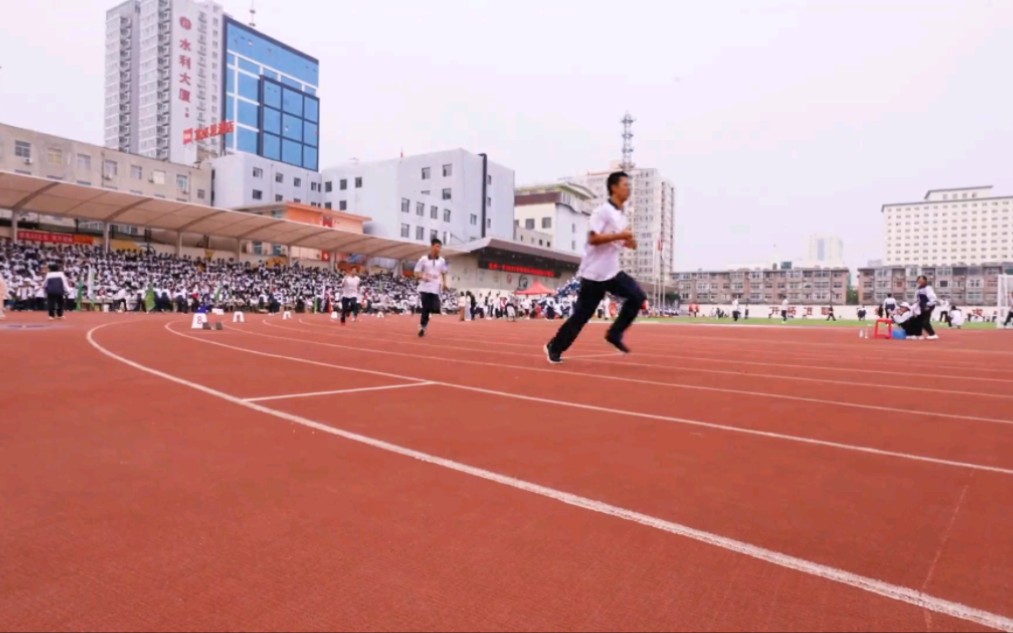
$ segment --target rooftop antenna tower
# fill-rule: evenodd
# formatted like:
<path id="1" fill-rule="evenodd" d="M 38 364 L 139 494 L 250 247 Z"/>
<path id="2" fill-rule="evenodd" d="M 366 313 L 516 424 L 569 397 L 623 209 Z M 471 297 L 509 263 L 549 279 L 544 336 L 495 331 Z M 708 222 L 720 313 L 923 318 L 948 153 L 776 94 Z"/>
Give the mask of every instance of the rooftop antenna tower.
<path id="1" fill-rule="evenodd" d="M 634 149 L 632 143 L 633 136 L 632 126 L 635 121 L 631 114 L 627 111 L 621 122 L 623 125 L 623 134 L 622 159 L 621 168 L 628 173 L 633 169 L 635 165 L 633 161 L 633 153 Z"/>
<path id="2" fill-rule="evenodd" d="M 255 0 L 251 0 L 250 10 L 249 11 L 250 15 L 250 19 L 249 26 L 252 28 L 256 28 L 256 24 L 255 21 L 256 17 Z"/>

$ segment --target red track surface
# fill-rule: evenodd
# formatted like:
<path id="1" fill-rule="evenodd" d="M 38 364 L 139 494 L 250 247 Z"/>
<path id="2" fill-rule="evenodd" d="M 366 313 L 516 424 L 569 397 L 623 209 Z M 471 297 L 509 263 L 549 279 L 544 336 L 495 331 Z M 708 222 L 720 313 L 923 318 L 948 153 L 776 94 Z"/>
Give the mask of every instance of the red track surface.
<path id="1" fill-rule="evenodd" d="M 0 629 L 573 630 L 983 630 L 1013 626 L 1013 335 L 994 331 L 943 332 L 939 342 L 900 343 L 859 340 L 853 330 L 636 326 L 629 335 L 631 357 L 610 356 L 599 325 L 590 325 L 562 367 L 549 367 L 540 351 L 554 324 L 436 321 L 423 341 L 408 318 L 366 319 L 343 328 L 322 317 L 256 317 L 220 332 L 191 331 L 181 317 L 76 315 L 49 329 L 2 329 L 12 323 L 49 323 L 16 314 L 0 324 L 4 403 L 0 431 Z M 360 389 L 364 391 L 277 399 L 272 396 Z"/>

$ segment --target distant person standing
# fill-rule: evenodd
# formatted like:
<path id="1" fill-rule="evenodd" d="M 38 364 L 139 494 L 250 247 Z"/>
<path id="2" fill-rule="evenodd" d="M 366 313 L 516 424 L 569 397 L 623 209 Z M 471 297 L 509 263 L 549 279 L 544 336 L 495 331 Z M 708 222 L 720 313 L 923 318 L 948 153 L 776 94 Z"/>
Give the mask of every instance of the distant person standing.
<path id="1" fill-rule="evenodd" d="M 432 238 L 430 252 L 422 257 L 417 263 L 414 270 L 420 280 L 418 285 L 421 317 L 418 337 L 424 337 L 432 313 L 440 314 L 440 291 L 446 288 L 446 274 L 449 269 L 444 258 L 440 256 L 442 241 L 437 238 Z"/>
<path id="2" fill-rule="evenodd" d="M 917 303 L 922 324 L 923 338 L 930 340 L 938 339 L 932 324 L 932 318 L 933 312 L 938 302 L 938 299 L 932 287 L 929 283 L 925 275 L 920 275 L 917 279 L 918 289 L 916 293 Z"/>
<path id="3" fill-rule="evenodd" d="M 43 286 L 50 320 L 57 318 L 62 320 L 64 317 L 64 302 L 67 290 L 70 286 L 66 277 L 58 264 L 52 263 L 49 267 L 49 271 L 44 279 Z"/>
<path id="4" fill-rule="evenodd" d="M 739 299 L 737 297 L 733 299 L 731 310 L 733 319 L 736 323 L 739 321 L 741 315 L 739 303 Z"/>
<path id="5" fill-rule="evenodd" d="M 646 300 L 646 295 L 634 279 L 621 269 L 620 255 L 624 248 L 634 250 L 638 247 L 624 212 L 626 202 L 630 196 L 631 188 L 628 174 L 618 171 L 610 174 L 606 182 L 608 200 L 594 211 L 590 218 L 586 252 L 582 260 L 578 275 L 581 279 L 578 297 L 573 313 L 544 348 L 548 361 L 553 364 L 562 363 L 562 355 L 571 346 L 606 295 L 610 293 L 624 299 L 621 310 L 605 336 L 606 341 L 624 353 L 629 353 L 622 336 L 635 319 Z"/>
<path id="6" fill-rule="evenodd" d="M 896 299 L 892 295 L 892 293 L 889 293 L 883 303 L 883 316 L 888 319 L 892 317 L 893 312 L 897 309 L 897 303 Z"/>
<path id="7" fill-rule="evenodd" d="M 833 305 L 829 305 L 828 308 L 826 321 L 835 321 L 837 320 L 835 314 Z"/>
<path id="8" fill-rule="evenodd" d="M 5 318 L 5 308 L 8 297 L 9 289 L 6 281 L 2 275 L 0 275 L 0 319 Z"/>
<path id="9" fill-rule="evenodd" d="M 357 316 L 359 312 L 359 291 L 361 280 L 355 272 L 350 270 L 343 278 L 341 286 L 341 316 L 340 321 L 343 326 L 346 322 L 347 316 L 351 313 L 353 321 L 357 321 Z"/>
<path id="10" fill-rule="evenodd" d="M 1010 327 L 1011 324 L 1013 324 L 1013 293 L 1011 293 L 1010 298 L 1011 302 L 1011 306 L 1008 310 L 1005 321 L 1003 327 Z"/>
<path id="11" fill-rule="evenodd" d="M 788 319 L 788 315 L 789 305 L 787 297 L 782 300 L 781 307 L 781 311 L 782 323 L 787 323 Z"/>

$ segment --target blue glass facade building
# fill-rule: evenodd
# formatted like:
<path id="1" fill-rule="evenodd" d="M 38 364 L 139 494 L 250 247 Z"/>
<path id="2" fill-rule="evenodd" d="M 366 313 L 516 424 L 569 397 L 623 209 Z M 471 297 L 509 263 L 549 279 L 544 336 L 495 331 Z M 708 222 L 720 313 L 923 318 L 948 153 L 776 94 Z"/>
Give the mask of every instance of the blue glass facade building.
<path id="1" fill-rule="evenodd" d="M 224 43 L 225 75 L 223 94 L 225 119 L 235 121 L 236 132 L 225 137 L 226 153 L 246 152 L 314 171 L 319 169 L 319 100 L 316 95 L 319 85 L 319 61 L 230 18 L 226 18 Z"/>

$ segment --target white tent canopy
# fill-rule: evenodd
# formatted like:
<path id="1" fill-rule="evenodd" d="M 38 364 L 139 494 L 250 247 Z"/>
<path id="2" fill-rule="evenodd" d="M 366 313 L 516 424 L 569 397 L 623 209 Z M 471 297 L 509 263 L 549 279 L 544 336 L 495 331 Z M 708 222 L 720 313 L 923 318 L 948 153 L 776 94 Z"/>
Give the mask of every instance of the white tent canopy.
<path id="1" fill-rule="evenodd" d="M 326 227 L 278 219 L 268 216 L 210 207 L 204 205 L 168 200 L 4 171 L 0 171 L 0 207 L 23 213 L 37 213 L 55 217 L 129 225 L 151 229 L 302 247 L 392 259 L 408 259 L 422 256 L 428 249 L 428 244 L 370 236 Z"/>

